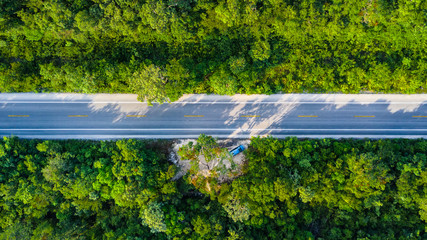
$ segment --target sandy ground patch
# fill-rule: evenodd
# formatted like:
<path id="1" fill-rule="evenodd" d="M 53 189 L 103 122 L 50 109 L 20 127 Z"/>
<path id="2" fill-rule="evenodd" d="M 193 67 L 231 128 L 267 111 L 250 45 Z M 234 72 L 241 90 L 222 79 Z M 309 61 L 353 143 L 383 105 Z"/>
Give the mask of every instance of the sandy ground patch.
<path id="1" fill-rule="evenodd" d="M 177 153 L 180 147 L 187 144 L 191 141 L 196 144 L 197 139 L 176 139 L 172 146 L 172 150 L 170 151 L 169 160 L 175 164 L 179 169 L 173 180 L 177 180 L 186 174 L 190 168 L 190 160 L 182 160 Z M 224 147 L 230 150 L 240 145 L 242 145 L 247 149 L 250 143 L 250 139 L 220 139 L 216 142 L 220 145 L 218 146 Z M 245 157 L 243 153 L 240 153 L 232 158 L 237 167 L 237 169 L 241 169 L 241 167 L 245 161 Z M 218 180 L 221 182 L 226 181 L 231 179 L 227 176 L 220 176 Z M 207 170 L 202 163 L 200 166 L 200 171 L 202 172 Z M 231 167 L 230 163 L 225 163 L 226 167 L 229 168 Z"/>

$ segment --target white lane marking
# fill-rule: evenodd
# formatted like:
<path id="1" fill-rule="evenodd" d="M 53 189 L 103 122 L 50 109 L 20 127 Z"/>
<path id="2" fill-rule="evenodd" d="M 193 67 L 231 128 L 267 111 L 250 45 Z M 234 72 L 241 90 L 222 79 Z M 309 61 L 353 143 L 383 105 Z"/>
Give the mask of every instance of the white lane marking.
<path id="1" fill-rule="evenodd" d="M 267 131 L 427 131 L 427 129 L 268 129 L 270 128 L 264 129 L 254 129 L 256 128 L 248 129 L 235 128 L 225 129 L 221 128 L 217 129 L 213 128 L 214 129 L 192 128 L 188 129 L 182 128 L 173 128 L 151 129 L 153 128 L 147 129 L 113 129 L 109 128 L 101 129 L 93 129 L 87 128 L 83 129 L 75 129 L 59 128 L 53 129 L 0 129 L 0 131 L 234 131 L 238 130 L 243 131 L 258 131 L 262 130 Z"/>
<path id="2" fill-rule="evenodd" d="M 218 102 L 205 102 L 199 101 L 201 102 L 172 102 L 169 104 L 344 104 L 355 105 L 372 104 L 379 105 L 402 104 L 415 104 L 426 105 L 427 103 L 426 101 L 418 102 L 295 102 L 297 101 L 289 102 L 278 101 L 276 102 Z M 108 103 L 115 104 L 148 104 L 145 102 L 141 102 L 135 101 L 137 102 L 103 101 L 86 101 L 72 102 L 50 101 L 0 101 L 0 103 L 6 104 L 10 103 L 25 104 L 41 104 L 39 103 L 65 104 L 110 104 Z M 169 103 L 164 103 L 165 106 Z"/>

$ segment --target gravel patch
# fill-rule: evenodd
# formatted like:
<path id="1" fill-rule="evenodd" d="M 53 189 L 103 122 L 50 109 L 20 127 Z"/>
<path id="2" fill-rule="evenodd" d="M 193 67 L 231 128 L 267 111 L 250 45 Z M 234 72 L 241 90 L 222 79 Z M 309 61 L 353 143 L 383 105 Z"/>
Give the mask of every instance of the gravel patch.
<path id="1" fill-rule="evenodd" d="M 187 144 L 191 141 L 196 144 L 197 139 L 179 139 L 174 141 L 172 145 L 172 150 L 170 151 L 169 160 L 176 165 L 179 169 L 177 173 L 172 180 L 176 180 L 182 177 L 187 173 L 191 166 L 189 160 L 182 160 L 177 153 L 180 147 Z M 216 141 L 220 147 L 224 147 L 230 150 L 240 145 L 242 145 L 247 149 L 250 143 L 250 139 L 220 139 Z M 241 167 L 245 162 L 245 156 L 242 152 L 233 157 L 233 160 L 236 165 L 238 170 L 240 171 Z M 224 182 L 230 180 L 236 176 L 236 175 L 232 177 L 224 175 L 221 175 L 218 180 L 220 182 Z M 200 164 L 200 173 L 208 170 L 204 168 L 205 164 Z M 226 168 L 231 168 L 231 163 L 225 162 Z"/>

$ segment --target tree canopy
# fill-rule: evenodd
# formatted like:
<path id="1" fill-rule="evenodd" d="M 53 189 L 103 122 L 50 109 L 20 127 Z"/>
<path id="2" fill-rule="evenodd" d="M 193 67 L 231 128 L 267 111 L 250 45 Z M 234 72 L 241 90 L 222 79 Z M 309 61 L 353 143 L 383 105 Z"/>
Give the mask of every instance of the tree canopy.
<path id="1" fill-rule="evenodd" d="M 427 213 L 426 205 L 427 193 L 427 141 L 423 139 L 414 140 L 402 139 L 370 140 L 298 139 L 252 138 L 249 147 L 243 153 L 246 159 L 239 175 L 227 181 L 216 181 L 213 175 L 202 184 L 194 180 L 194 176 L 202 177 L 201 168 L 191 170 L 182 178 L 176 179 L 177 167 L 167 160 L 173 140 L 127 140 L 105 141 L 71 140 L 29 140 L 4 137 L 0 142 L 0 239 L 311 239 L 426 239 Z M 201 135 L 195 144 L 185 145 L 180 151 L 183 158 L 202 164 L 196 155 L 209 155 L 214 163 L 224 150 L 211 136 Z M 206 181 L 215 190 L 207 191 Z"/>
<path id="2" fill-rule="evenodd" d="M 232 95 L 236 93 L 257 94 L 309 92 L 331 92 L 354 93 L 366 92 L 397 93 L 425 93 L 427 88 L 426 38 L 426 1 L 389 1 L 367 0 L 363 1 L 301 0 L 292 1 L 282 0 L 212 0 L 162 1 L 146 0 L 136 1 L 88 0 L 47 0 L 0 1 L 0 92 L 29 92 L 137 93 L 141 100 L 164 102 L 167 98 L 173 101 L 185 93 L 211 93 Z"/>

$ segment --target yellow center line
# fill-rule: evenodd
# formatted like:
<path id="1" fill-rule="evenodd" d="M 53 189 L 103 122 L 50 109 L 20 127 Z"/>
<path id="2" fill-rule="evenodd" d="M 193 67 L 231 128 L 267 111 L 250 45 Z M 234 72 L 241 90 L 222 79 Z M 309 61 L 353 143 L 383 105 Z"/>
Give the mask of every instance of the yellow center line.
<path id="1" fill-rule="evenodd" d="M 412 117 L 419 118 L 427 118 L 427 116 L 414 116 Z"/>
<path id="2" fill-rule="evenodd" d="M 242 115 L 239 117 L 260 117 L 260 115 Z"/>
<path id="3" fill-rule="evenodd" d="M 370 115 L 372 116 L 367 116 L 357 115 L 353 117 L 369 118 L 372 118 L 376 116 Z"/>
<path id="4" fill-rule="evenodd" d="M 316 115 L 298 115 L 298 117 L 319 117 Z"/>
<path id="5" fill-rule="evenodd" d="M 146 115 L 128 115 L 125 117 L 146 117 Z"/>
<path id="6" fill-rule="evenodd" d="M 29 115 L 8 115 L 8 117 L 29 117 Z"/>
<path id="7" fill-rule="evenodd" d="M 204 115 L 184 115 L 184 117 L 204 117 Z"/>
<path id="8" fill-rule="evenodd" d="M 68 115 L 68 117 L 88 117 L 88 115 Z"/>

